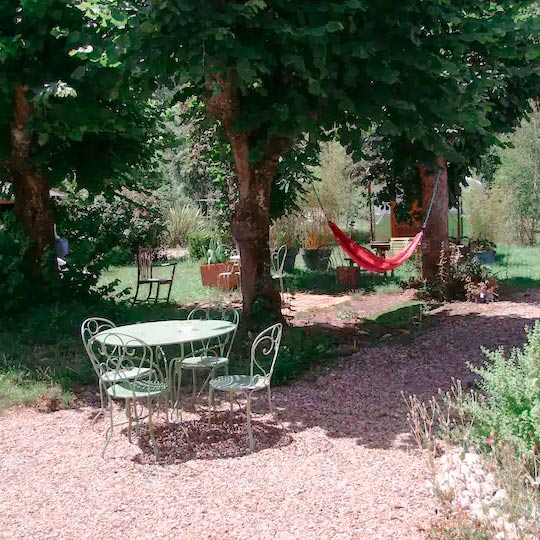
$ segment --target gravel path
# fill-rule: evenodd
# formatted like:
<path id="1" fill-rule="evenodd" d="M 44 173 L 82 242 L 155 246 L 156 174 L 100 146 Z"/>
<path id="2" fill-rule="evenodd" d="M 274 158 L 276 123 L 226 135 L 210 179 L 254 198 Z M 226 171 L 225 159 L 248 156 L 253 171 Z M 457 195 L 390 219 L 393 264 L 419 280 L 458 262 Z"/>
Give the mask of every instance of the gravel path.
<path id="1" fill-rule="evenodd" d="M 99 458 L 105 422 L 90 426 L 91 407 L 44 414 L 32 409 L 13 409 L 0 418 L 0 484 L 5 489 L 0 501 L 0 538 L 8 540 L 84 539 L 212 539 L 423 540 L 424 529 L 435 515 L 435 502 L 426 484 L 428 475 L 422 454 L 415 449 L 406 428 L 405 411 L 400 392 L 430 395 L 440 386 L 447 386 L 452 376 L 463 376 L 465 360 L 480 360 L 479 345 L 519 344 L 526 320 L 540 316 L 539 298 L 531 296 L 491 305 L 456 304 L 442 308 L 435 314 L 438 323 L 407 345 L 389 344 L 362 350 L 315 380 L 306 379 L 274 391 L 279 421 L 274 426 L 269 417 L 258 418 L 256 452 L 247 455 L 243 428 L 224 438 L 216 435 L 214 451 L 211 443 L 202 450 L 166 465 L 153 464 L 146 445 L 129 444 L 125 435 L 116 434 L 109 447 L 106 461 Z M 162 444 L 168 439 L 164 431 Z"/>

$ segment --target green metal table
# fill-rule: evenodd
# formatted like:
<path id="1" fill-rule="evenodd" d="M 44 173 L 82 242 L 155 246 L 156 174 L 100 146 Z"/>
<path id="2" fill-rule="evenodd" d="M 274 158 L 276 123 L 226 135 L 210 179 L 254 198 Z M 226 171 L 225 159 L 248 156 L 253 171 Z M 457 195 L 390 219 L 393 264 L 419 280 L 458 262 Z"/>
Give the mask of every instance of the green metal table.
<path id="1" fill-rule="evenodd" d="M 108 346 L 122 345 L 122 341 L 113 339 L 115 334 L 122 334 L 136 338 L 152 348 L 170 345 L 180 345 L 180 358 L 185 359 L 185 343 L 206 342 L 214 338 L 218 338 L 234 331 L 235 325 L 229 321 L 219 320 L 195 320 L 172 320 L 138 323 L 111 328 L 96 334 L 95 339 L 102 343 L 105 339 Z M 178 398 L 173 379 L 174 375 L 171 371 L 171 366 L 165 365 L 166 376 L 169 387 L 172 391 L 172 397 L 175 407 L 178 403 Z M 181 381 L 179 379 L 178 384 L 179 389 Z"/>

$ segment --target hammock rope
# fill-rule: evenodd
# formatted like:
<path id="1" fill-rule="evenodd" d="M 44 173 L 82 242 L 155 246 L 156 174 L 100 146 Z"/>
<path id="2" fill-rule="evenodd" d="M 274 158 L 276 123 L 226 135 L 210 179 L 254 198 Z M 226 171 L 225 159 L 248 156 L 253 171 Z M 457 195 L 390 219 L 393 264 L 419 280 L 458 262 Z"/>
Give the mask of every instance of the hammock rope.
<path id="1" fill-rule="evenodd" d="M 317 200 L 321 209 L 336 240 L 341 247 L 357 265 L 371 272 L 381 273 L 394 270 L 403 264 L 413 256 L 417 248 L 422 242 L 426 227 L 432 211 L 435 197 L 439 185 L 442 169 L 439 169 L 429 205 L 422 226 L 421 231 L 414 237 L 412 241 L 404 250 L 390 258 L 384 258 L 376 256 L 373 252 L 355 242 L 353 239 L 348 236 L 334 223 L 328 217 L 323 206 L 318 192 L 314 185 L 313 187 Z"/>

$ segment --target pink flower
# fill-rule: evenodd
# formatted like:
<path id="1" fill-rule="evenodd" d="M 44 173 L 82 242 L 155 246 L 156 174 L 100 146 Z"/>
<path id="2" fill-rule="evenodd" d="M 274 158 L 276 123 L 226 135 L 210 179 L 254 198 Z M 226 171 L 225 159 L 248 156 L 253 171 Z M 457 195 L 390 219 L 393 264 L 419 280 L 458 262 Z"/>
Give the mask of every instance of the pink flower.
<path id="1" fill-rule="evenodd" d="M 487 465 L 487 469 L 488 471 L 492 471 L 496 468 L 495 464 L 491 464 L 491 463 Z"/>
<path id="2" fill-rule="evenodd" d="M 486 438 L 486 443 L 489 445 L 493 445 L 495 441 L 493 437 L 492 438 L 491 436 Z"/>

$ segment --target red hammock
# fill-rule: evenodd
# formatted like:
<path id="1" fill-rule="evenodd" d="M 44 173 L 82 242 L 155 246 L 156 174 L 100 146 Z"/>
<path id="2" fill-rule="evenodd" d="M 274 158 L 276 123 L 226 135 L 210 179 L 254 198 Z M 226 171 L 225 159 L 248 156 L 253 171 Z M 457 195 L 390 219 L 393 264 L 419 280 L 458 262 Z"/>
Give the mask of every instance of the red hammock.
<path id="1" fill-rule="evenodd" d="M 354 262 L 368 271 L 381 273 L 396 269 L 410 259 L 422 241 L 423 235 L 423 231 L 419 232 L 414 238 L 412 242 L 400 253 L 390 258 L 382 258 L 377 256 L 367 249 L 357 243 L 349 237 L 334 223 L 330 221 L 328 223 L 338 243 Z"/>

